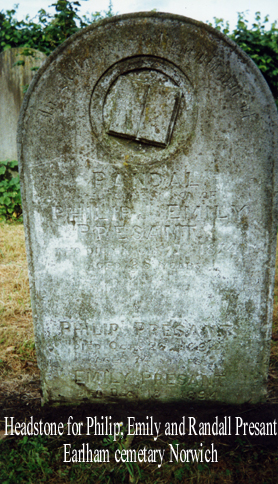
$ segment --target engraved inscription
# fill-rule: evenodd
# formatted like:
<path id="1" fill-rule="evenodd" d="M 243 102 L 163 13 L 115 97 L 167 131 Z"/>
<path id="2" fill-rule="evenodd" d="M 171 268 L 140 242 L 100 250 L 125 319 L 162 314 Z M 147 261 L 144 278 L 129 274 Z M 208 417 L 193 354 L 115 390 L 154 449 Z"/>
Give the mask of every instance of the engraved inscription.
<path id="1" fill-rule="evenodd" d="M 111 402 L 151 398 L 163 401 L 212 400 L 229 403 L 258 402 L 264 397 L 271 332 L 270 295 L 273 287 L 275 219 L 273 181 L 276 140 L 277 114 L 254 66 L 236 49 L 212 31 L 187 19 L 143 13 L 90 28 L 51 57 L 32 85 L 22 110 L 19 137 L 21 170 L 33 312 L 44 401 L 52 403 Z"/>
<path id="2" fill-rule="evenodd" d="M 55 111 L 55 104 L 51 101 L 49 101 L 43 106 L 38 109 L 38 112 L 43 116 L 48 118 L 49 117 L 53 116 L 53 115 Z"/>
<path id="3" fill-rule="evenodd" d="M 104 371 L 89 371 L 82 369 L 78 369 L 74 372 L 73 379 L 74 383 L 79 386 L 81 392 L 86 391 L 90 393 L 94 398 L 98 398 L 103 395 L 114 397 L 139 398 L 142 392 L 148 395 L 148 398 L 159 398 L 163 393 L 167 387 L 173 391 L 176 387 L 189 400 L 193 399 L 202 400 L 207 399 L 209 400 L 215 398 L 215 392 L 212 388 L 222 383 L 225 373 L 216 369 L 214 376 L 210 379 L 204 374 L 197 374 L 193 375 L 186 372 L 176 374 L 162 371 L 154 372 L 152 370 L 137 372 L 132 371 L 126 372 Z M 100 396 L 99 385 L 103 389 Z M 133 386 L 130 382 L 134 382 Z"/>

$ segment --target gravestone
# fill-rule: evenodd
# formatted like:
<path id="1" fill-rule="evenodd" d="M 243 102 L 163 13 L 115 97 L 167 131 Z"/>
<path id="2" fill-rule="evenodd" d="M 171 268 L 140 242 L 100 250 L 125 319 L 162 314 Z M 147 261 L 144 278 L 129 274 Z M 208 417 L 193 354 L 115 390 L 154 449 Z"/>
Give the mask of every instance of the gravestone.
<path id="1" fill-rule="evenodd" d="M 23 104 L 19 127 L 19 151 L 22 193 L 37 353 L 42 379 L 43 401 L 48 403 L 111 402 L 122 400 L 207 400 L 234 403 L 262 401 L 265 397 L 271 333 L 276 233 L 277 112 L 269 88 L 253 62 L 231 41 L 207 25 L 183 17 L 154 13 L 142 13 L 117 17 L 97 23 L 71 37 L 51 55 L 33 80 Z"/>
<path id="2" fill-rule="evenodd" d="M 20 55 L 24 48 L 12 48 L 0 53 L 0 160 L 17 160 L 17 149 L 16 138 L 18 119 L 24 95 L 24 87 L 30 83 L 34 73 L 31 69 L 41 66 L 46 57 L 44 54 L 36 50 L 29 49 L 34 55 L 26 56 Z M 13 65 L 19 61 L 23 61 L 25 65 Z"/>

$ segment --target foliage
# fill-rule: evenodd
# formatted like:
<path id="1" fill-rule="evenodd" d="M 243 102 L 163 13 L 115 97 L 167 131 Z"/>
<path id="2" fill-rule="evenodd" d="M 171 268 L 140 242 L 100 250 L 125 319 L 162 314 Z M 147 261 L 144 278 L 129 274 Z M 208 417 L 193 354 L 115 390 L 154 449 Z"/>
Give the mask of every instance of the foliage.
<path id="1" fill-rule="evenodd" d="M 15 47 L 22 47 L 21 54 L 27 56 L 34 56 L 35 55 L 32 49 L 36 49 L 48 55 L 58 46 L 62 43 L 70 36 L 82 28 L 97 21 L 102 18 L 113 16 L 111 0 L 107 11 L 93 13 L 90 17 L 86 16 L 80 17 L 78 14 L 79 1 L 59 0 L 52 4 L 55 8 L 55 15 L 50 15 L 43 9 L 39 10 L 37 22 L 27 16 L 25 20 L 19 21 L 16 18 L 16 13 L 17 5 L 12 9 L 5 12 L 0 12 L 0 52 Z M 0 220 L 21 219 L 21 203 L 19 181 L 18 176 L 12 176 L 10 170 L 17 167 L 17 162 L 0 161 Z M 14 64 L 19 65 L 24 65 L 24 60 L 19 60 Z M 22 90 L 26 91 L 28 86 L 24 86 Z M 32 70 L 38 69 L 34 66 Z"/>
<path id="2" fill-rule="evenodd" d="M 15 47 L 22 47 L 24 55 L 33 55 L 31 49 L 37 49 L 48 55 L 59 45 L 70 36 L 82 28 L 91 24 L 103 18 L 114 16 L 111 0 L 107 11 L 100 11 L 82 16 L 79 16 L 80 1 L 58 0 L 51 5 L 56 9 L 54 15 L 49 14 L 43 9 L 39 10 L 37 22 L 27 17 L 21 21 L 16 20 L 16 6 L 11 10 L 0 12 L 0 51 Z M 268 17 L 266 16 L 262 21 L 261 14 L 257 11 L 254 23 L 249 29 L 248 21 L 243 13 L 238 13 L 238 21 L 235 29 L 231 32 L 229 23 L 219 18 L 214 17 L 214 27 L 230 37 L 250 56 L 260 69 L 269 85 L 275 99 L 278 105 L 278 29 L 275 21 L 268 31 L 267 27 Z"/>
<path id="3" fill-rule="evenodd" d="M 103 451 L 103 445 L 96 436 L 88 437 L 84 435 L 75 437 L 65 435 L 48 437 L 39 435 L 35 437 L 8 437 L 0 442 L 0 484 L 18 484 L 51 483 L 60 484 L 71 483 L 88 484 L 95 483 L 104 484 L 125 483 L 144 484 L 166 483 L 177 484 L 190 482 L 201 484 L 216 483 L 229 484 L 236 482 L 254 484 L 258 482 L 269 484 L 276 482 L 277 472 L 277 450 L 274 444 L 265 448 L 261 445 L 254 446 L 249 441 L 237 440 L 232 438 L 225 442 L 218 437 L 214 438 L 218 452 L 218 461 L 208 464 L 194 462 L 170 461 L 169 443 L 161 438 L 156 445 L 151 437 L 137 438 L 137 443 L 132 446 L 132 451 L 137 454 L 145 447 L 149 449 L 158 449 L 165 451 L 165 458 L 162 466 L 158 467 L 158 462 L 148 463 L 148 461 L 136 462 L 124 458 L 122 462 L 115 462 L 114 450 L 110 449 L 108 461 L 86 462 L 86 454 L 83 462 L 82 453 L 77 464 L 69 459 L 64 460 L 64 444 L 71 444 L 71 450 L 77 452 L 82 449 L 82 444 L 87 444 L 92 451 Z M 193 445 L 186 437 L 183 442 L 179 442 L 182 449 L 186 449 Z M 39 421 L 38 414 L 33 420 Z M 196 443 L 193 447 L 200 445 Z"/>
<path id="4" fill-rule="evenodd" d="M 224 21 L 223 19 L 214 18 L 215 23 L 214 27 L 228 36 L 242 48 L 252 59 L 258 66 L 265 78 L 271 90 L 278 107 L 278 31 L 277 22 L 272 23 L 269 31 L 267 28 L 268 17 L 267 16 L 262 20 L 260 12 L 256 12 L 255 22 L 252 25 L 251 30 L 248 25 L 248 21 L 243 13 L 238 13 L 238 21 L 235 29 L 231 33 L 229 23 Z"/>
<path id="5" fill-rule="evenodd" d="M 21 220 L 22 211 L 21 206 L 21 201 L 20 188 L 19 177 L 16 173 L 18 166 L 18 161 L 0 161 L 0 220 L 10 220 L 17 219 Z"/>
<path id="6" fill-rule="evenodd" d="M 52 4 L 55 8 L 54 16 L 48 13 L 43 9 L 40 9 L 38 13 L 38 21 L 36 22 L 28 17 L 21 21 L 17 21 L 16 16 L 17 5 L 11 10 L 0 13 L 0 52 L 8 49 L 12 47 L 23 47 L 23 54 L 28 55 L 32 55 L 31 49 L 36 49 L 48 55 L 58 46 L 70 36 L 82 28 L 91 24 L 103 18 L 113 16 L 112 5 L 111 0 L 107 11 L 92 13 L 89 18 L 87 15 L 80 17 L 78 14 L 79 1 L 59 0 Z"/>
<path id="7" fill-rule="evenodd" d="M 2 453 L 5 458 L 0 464 L 0 472 L 1 482 L 5 484 L 32 483 L 34 478 L 39 475 L 41 478 L 41 482 L 47 482 L 49 479 L 49 475 L 53 473 L 51 466 L 51 455 L 46 446 L 47 441 L 46 437 L 29 438 L 25 436 L 17 444 L 11 448 L 6 444 L 2 445 Z"/>

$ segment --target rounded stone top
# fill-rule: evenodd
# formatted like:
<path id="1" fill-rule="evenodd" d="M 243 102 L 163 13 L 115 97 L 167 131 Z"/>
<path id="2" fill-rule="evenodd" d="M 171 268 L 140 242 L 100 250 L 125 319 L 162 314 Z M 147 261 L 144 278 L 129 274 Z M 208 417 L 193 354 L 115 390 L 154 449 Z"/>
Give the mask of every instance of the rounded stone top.
<path id="1" fill-rule="evenodd" d="M 194 149 L 198 135 L 198 123 L 211 123 L 211 109 L 214 117 L 217 112 L 220 124 L 228 111 L 238 108 L 243 117 L 237 122 L 248 124 L 257 115 L 252 112 L 250 98 L 255 99 L 256 112 L 267 109 L 272 118 L 276 116 L 276 109 L 267 84 L 256 66 L 237 45 L 218 31 L 203 23 L 181 16 L 152 12 L 128 14 L 105 19 L 80 31 L 67 40 L 51 54 L 32 82 L 24 101 L 19 122 L 19 149 L 25 141 L 28 113 L 32 111 L 32 119 L 36 118 L 35 114 L 45 118 L 45 134 L 49 129 L 50 120 L 62 113 L 63 122 L 67 116 L 67 133 L 73 137 L 72 129 L 80 134 L 83 156 L 92 157 L 102 163 L 111 163 L 116 166 L 125 163 L 132 165 L 149 165 L 166 162 L 182 152 L 186 154 Z M 219 115 L 222 103 L 226 113 Z"/>
<path id="2" fill-rule="evenodd" d="M 211 400 L 233 403 L 256 402 L 264 398 L 271 329 L 271 296 L 274 281 L 276 222 L 277 111 L 267 84 L 254 64 L 233 42 L 208 26 L 190 19 L 167 14 L 140 13 L 106 19 L 79 32 L 63 44 L 51 55 L 30 86 L 21 113 L 19 136 L 21 188 L 29 265 L 31 294 L 44 399 L 51 402 L 112 402 L 118 399 Z"/>

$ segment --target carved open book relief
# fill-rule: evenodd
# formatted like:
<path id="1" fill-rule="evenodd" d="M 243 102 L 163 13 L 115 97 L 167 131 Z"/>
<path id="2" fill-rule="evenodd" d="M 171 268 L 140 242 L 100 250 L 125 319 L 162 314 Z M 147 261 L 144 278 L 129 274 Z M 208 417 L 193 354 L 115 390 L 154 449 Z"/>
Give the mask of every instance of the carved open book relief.
<path id="1" fill-rule="evenodd" d="M 126 76 L 121 76 L 117 82 L 111 97 L 111 101 L 113 105 L 111 110 L 110 121 L 107 132 L 110 135 L 118 136 L 165 148 L 170 142 L 178 112 L 180 103 L 181 95 L 180 89 L 176 87 L 164 85 L 160 82 L 146 83 L 132 79 Z"/>

